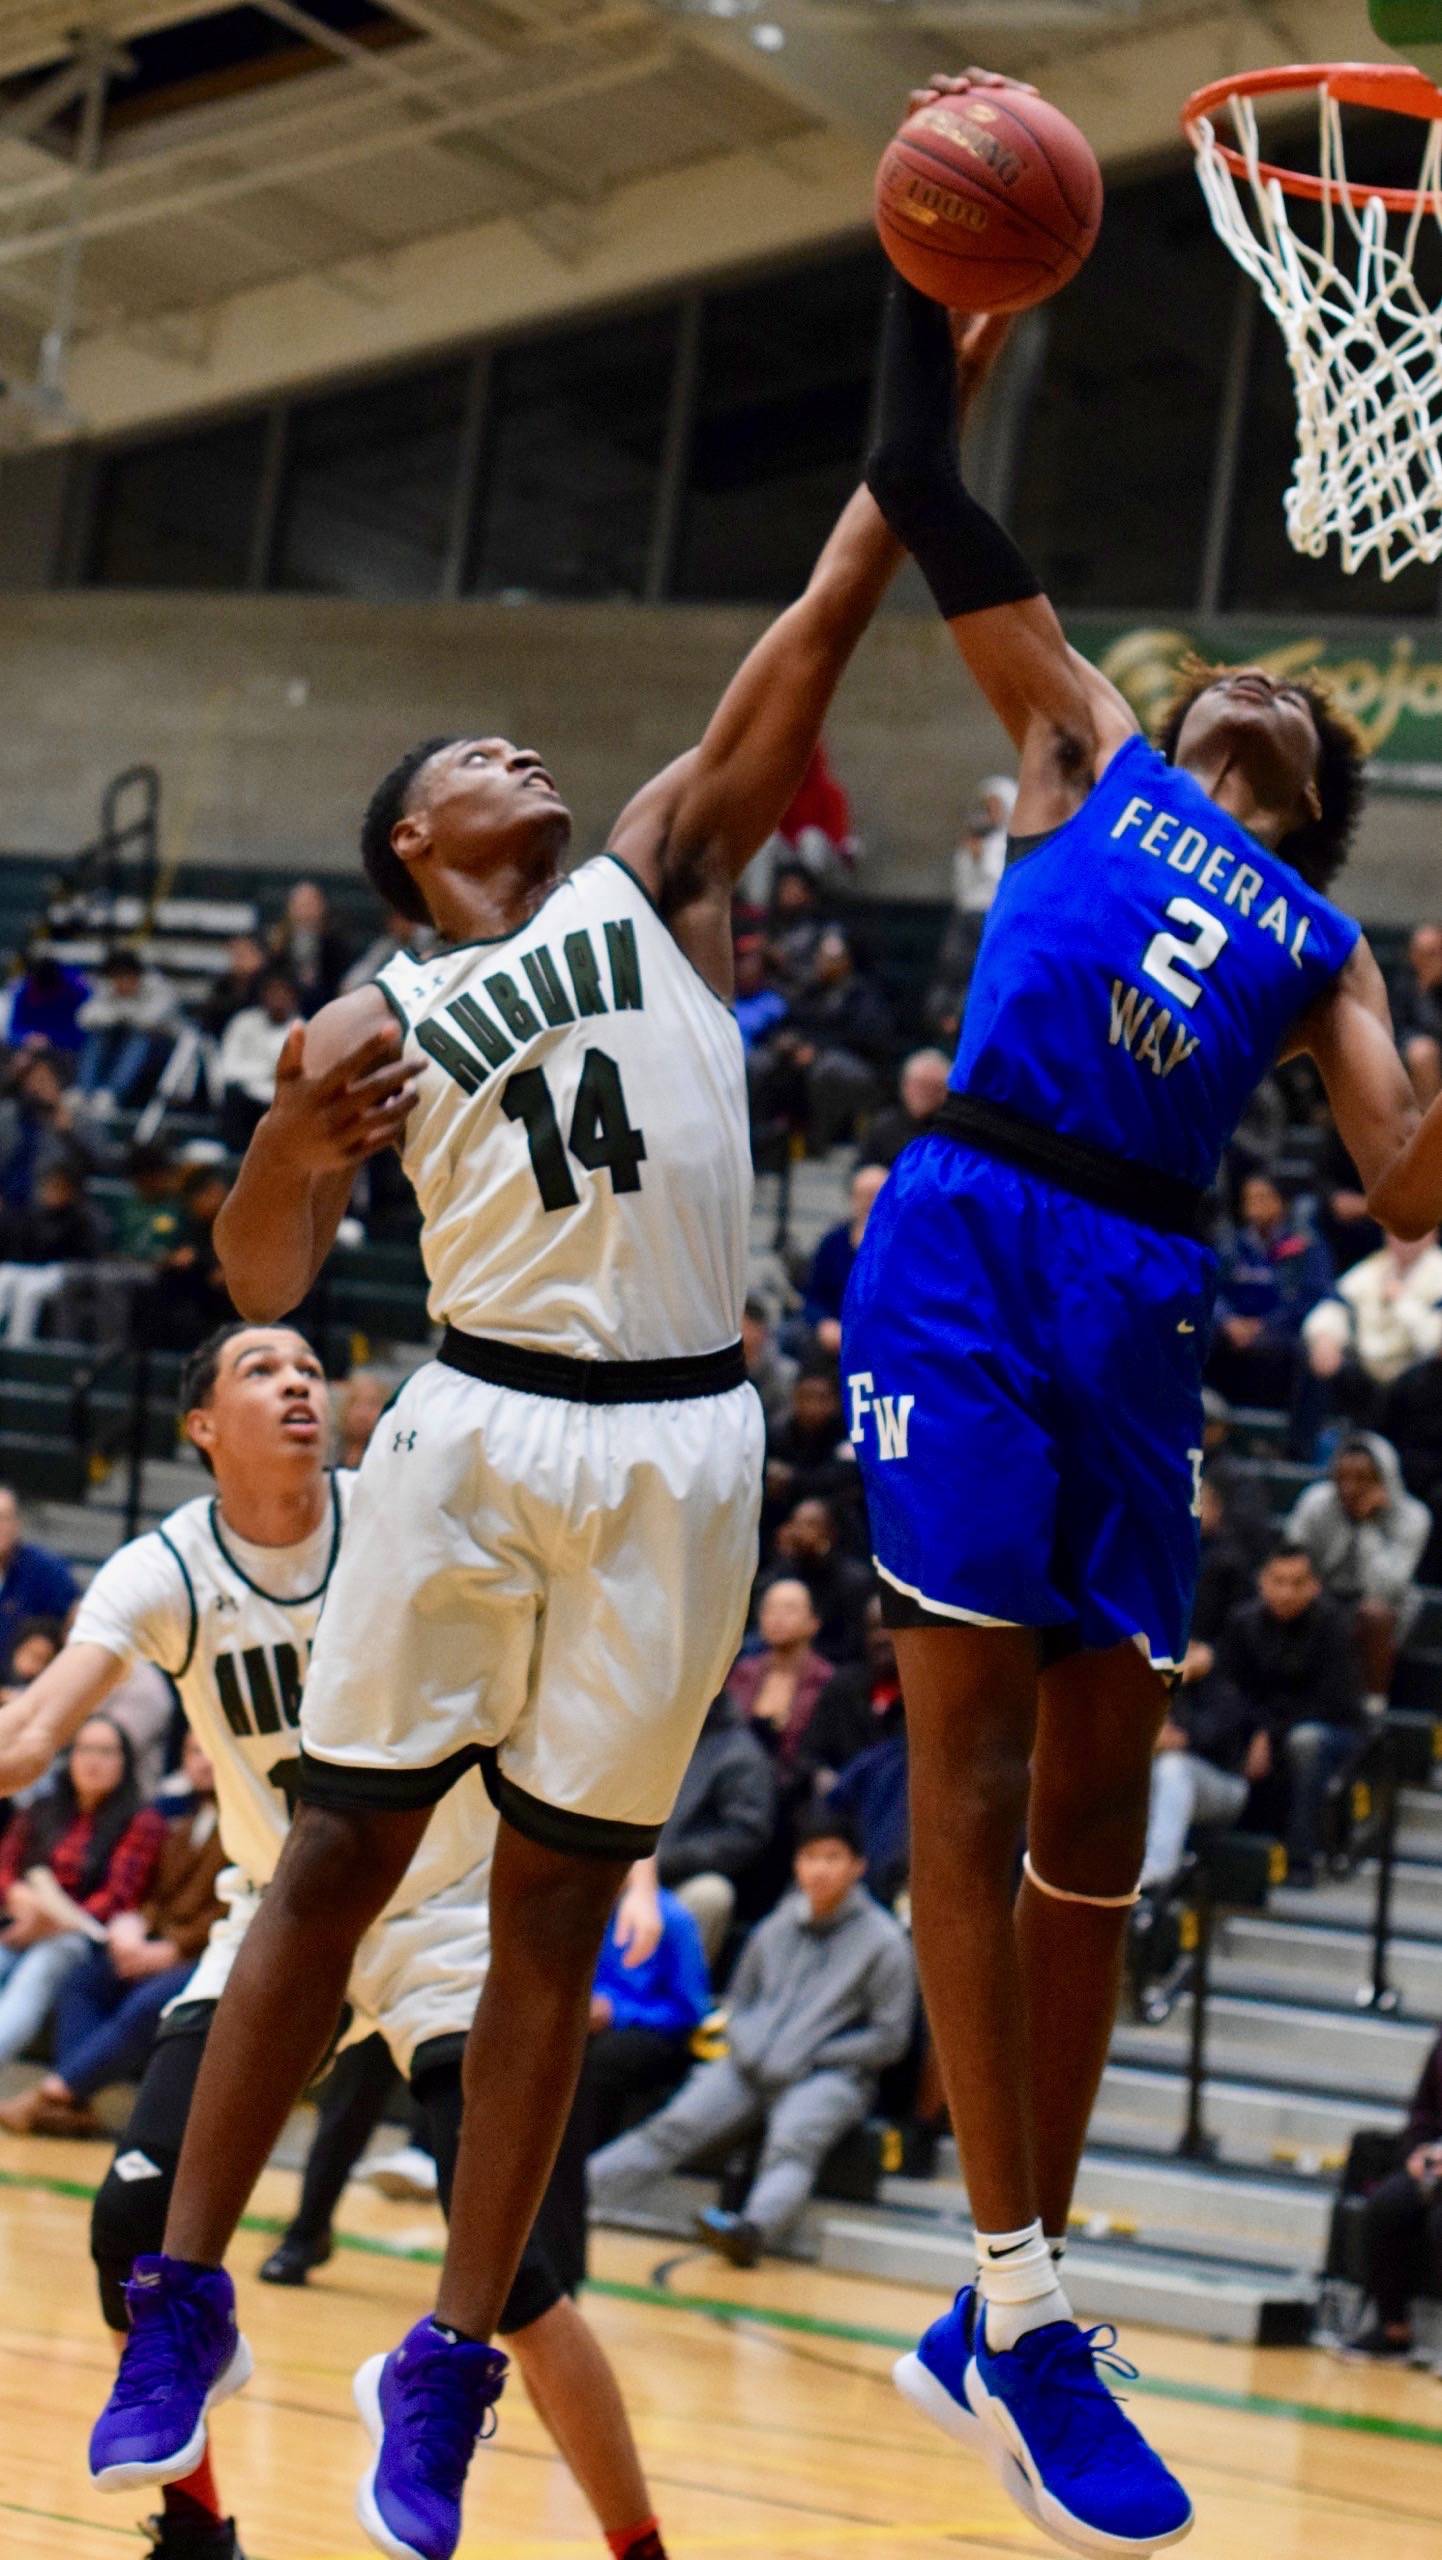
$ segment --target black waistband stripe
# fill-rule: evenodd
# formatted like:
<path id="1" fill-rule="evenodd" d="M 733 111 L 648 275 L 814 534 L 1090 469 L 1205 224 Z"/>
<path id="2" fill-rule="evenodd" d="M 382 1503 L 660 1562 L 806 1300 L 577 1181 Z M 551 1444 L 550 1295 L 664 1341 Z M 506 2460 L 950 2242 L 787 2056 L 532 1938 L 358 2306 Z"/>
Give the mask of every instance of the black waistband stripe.
<path id="1" fill-rule="evenodd" d="M 575 1403 L 592 1404 L 655 1403 L 706 1398 L 727 1393 L 748 1383 L 744 1352 L 740 1342 L 713 1353 L 647 1361 L 617 1362 L 540 1352 L 447 1329 L 437 1357 L 441 1363 L 495 1385 Z"/>
<path id="2" fill-rule="evenodd" d="M 1043 1128 L 1004 1106 L 971 1095 L 949 1093 L 928 1126 L 1033 1173 L 1090 1202 L 1160 1232 L 1206 1243 L 1205 1195 L 1195 1187 L 1152 1168 L 1134 1164 L 1087 1143 Z"/>

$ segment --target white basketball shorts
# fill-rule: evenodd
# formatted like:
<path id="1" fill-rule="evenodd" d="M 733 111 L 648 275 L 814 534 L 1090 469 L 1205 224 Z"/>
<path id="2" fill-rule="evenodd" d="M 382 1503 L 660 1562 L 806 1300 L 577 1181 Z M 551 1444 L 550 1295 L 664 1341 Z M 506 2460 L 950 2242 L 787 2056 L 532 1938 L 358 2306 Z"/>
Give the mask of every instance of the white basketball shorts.
<path id="1" fill-rule="evenodd" d="M 628 1860 L 648 1852 L 668 1815 L 706 1712 L 730 1669 L 743 1631 L 755 1569 L 764 1441 L 761 1405 L 749 1385 L 648 1401 L 581 1401 L 475 1376 L 439 1360 L 417 1371 L 382 1419 L 366 1454 L 312 1657 L 302 1707 L 302 1797 L 318 1804 L 368 1810 L 429 1805 L 477 1762 L 501 1816 L 540 1844 Z M 579 1365 L 522 1353 L 508 1356 L 550 1383 Z"/>

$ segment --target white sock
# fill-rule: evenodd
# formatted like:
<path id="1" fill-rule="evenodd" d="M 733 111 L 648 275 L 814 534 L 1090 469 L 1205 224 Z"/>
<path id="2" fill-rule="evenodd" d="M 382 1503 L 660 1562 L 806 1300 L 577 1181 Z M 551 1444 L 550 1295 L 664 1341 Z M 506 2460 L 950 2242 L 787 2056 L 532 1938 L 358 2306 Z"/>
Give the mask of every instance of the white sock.
<path id="1" fill-rule="evenodd" d="M 1020 2230 L 993 2234 L 977 2231 L 975 2236 L 979 2269 L 978 2281 L 984 2304 L 985 2341 L 994 2351 L 1010 2349 L 1031 2330 L 1074 2317 L 1060 2281 L 1051 2249 L 1038 2219 Z"/>

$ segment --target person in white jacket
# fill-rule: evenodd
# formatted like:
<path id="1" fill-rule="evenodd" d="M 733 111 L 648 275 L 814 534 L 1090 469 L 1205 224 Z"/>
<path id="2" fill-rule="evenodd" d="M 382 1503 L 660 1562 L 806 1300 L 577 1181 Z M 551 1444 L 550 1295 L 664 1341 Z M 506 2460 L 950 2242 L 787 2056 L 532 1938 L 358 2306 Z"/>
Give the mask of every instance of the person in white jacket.
<path id="1" fill-rule="evenodd" d="M 1338 1448 L 1328 1478 L 1304 1491 L 1287 1522 L 1286 1537 L 1306 1550 L 1327 1593 L 1353 1610 L 1370 1714 L 1384 1711 L 1399 1651 L 1422 1605 L 1415 1578 L 1433 1526 L 1427 1506 L 1404 1489 L 1397 1452 L 1379 1434 L 1359 1432 Z"/>
<path id="2" fill-rule="evenodd" d="M 1304 1444 L 1311 1448 L 1325 1423 L 1339 1418 L 1361 1427 L 1376 1421 L 1383 1391 L 1409 1367 L 1442 1351 L 1442 1250 L 1436 1230 L 1415 1242 L 1388 1235 L 1382 1246 L 1343 1274 L 1333 1293 L 1312 1309 L 1301 1328 L 1307 1370 L 1301 1388 Z"/>

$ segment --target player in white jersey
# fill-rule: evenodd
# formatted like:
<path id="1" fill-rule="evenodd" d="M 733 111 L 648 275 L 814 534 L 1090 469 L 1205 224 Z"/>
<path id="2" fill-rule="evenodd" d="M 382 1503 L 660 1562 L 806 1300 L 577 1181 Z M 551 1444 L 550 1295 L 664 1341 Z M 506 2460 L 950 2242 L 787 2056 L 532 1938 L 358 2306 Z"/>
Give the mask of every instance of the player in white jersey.
<path id="1" fill-rule="evenodd" d="M 233 2343 L 216 2277 L 243 2201 L 314 2055 L 354 1943 L 412 1856 L 432 1808 L 478 1760 L 502 1818 L 491 1885 L 492 1962 L 467 2055 L 465 2121 L 438 2313 L 357 2382 L 377 2456 L 361 2494 L 362 2523 L 397 2560 L 452 2560 L 469 2456 L 500 2392 L 506 2360 L 487 2345 L 558 2144 L 584 2051 L 593 1964 L 621 1875 L 654 1840 L 741 1633 L 754 1566 L 763 1436 L 740 1345 L 750 1183 L 742 1045 L 730 1013 L 732 890 L 800 782 L 837 683 L 897 563 L 877 508 L 864 490 L 848 505 L 803 595 L 753 648 L 700 741 L 638 792 L 597 857 L 565 875 L 571 818 L 538 754 L 487 734 L 425 742 L 381 782 L 363 825 L 365 867 L 387 903 L 438 928 L 446 950 L 335 1002 L 287 1041 L 275 1090 L 216 1230 L 231 1296 L 252 1317 L 274 1319 L 300 1303 L 334 1242 L 359 1159 L 399 1139 L 421 1201 L 433 1315 L 447 1328 L 438 1360 L 416 1373 L 372 1440 L 304 1703 L 301 1807 L 276 1879 L 218 2012 L 167 2225 L 164 2315 L 177 2343 L 150 2405 L 153 2466 L 196 2428 Z M 189 2305 L 218 2306 L 203 2351 L 183 2344 Z"/>
<path id="2" fill-rule="evenodd" d="M 185 1430 L 214 1471 L 215 1495 L 190 1501 L 104 1563 L 81 1600 L 68 1643 L 54 1663 L 0 1717 L 0 1790 L 37 1778 L 137 1660 L 155 1663 L 176 1682 L 188 1721 L 214 1765 L 222 1843 L 231 1862 L 220 1887 L 228 1908 L 180 1999 L 168 2013 L 92 2217 L 92 2247 L 108 2326 L 126 2332 L 126 2287 L 136 2263 L 157 2249 L 209 2023 L 287 1836 L 298 1768 L 300 1698 L 315 1630 L 331 1587 L 355 1475 L 327 1472 L 329 1417 L 322 1367 L 304 1340 L 290 1330 L 230 1326 L 188 1362 L 181 1391 Z M 385 1912 L 360 1940 L 346 1990 L 351 2038 L 379 2029 L 430 2123 L 446 2192 L 460 2130 L 460 2057 L 487 1962 L 489 1861 L 497 1819 L 474 1772 L 452 1791 Z M 564 2197 L 546 2199 L 501 2323 L 540 2409 L 617 2551 L 630 2560 L 665 2560 L 616 2380 L 569 2294 L 578 2272 Z M 163 2560 L 240 2560 L 232 2521 L 222 2518 L 207 2463 L 169 2486 L 152 2532 Z"/>

